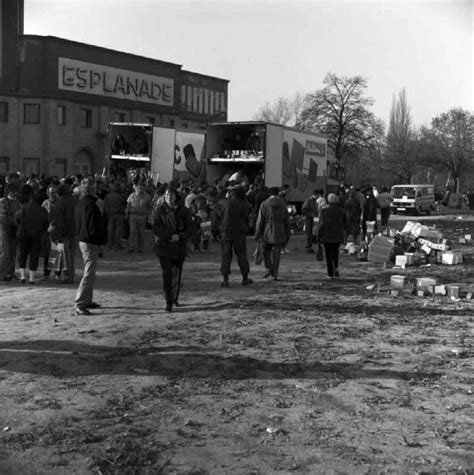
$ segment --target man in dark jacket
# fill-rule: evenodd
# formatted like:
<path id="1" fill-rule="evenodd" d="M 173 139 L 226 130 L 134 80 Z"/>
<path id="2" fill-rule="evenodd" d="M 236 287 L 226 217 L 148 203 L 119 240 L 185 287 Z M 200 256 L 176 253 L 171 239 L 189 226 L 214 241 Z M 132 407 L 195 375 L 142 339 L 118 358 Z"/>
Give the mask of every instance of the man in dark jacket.
<path id="1" fill-rule="evenodd" d="M 75 217 L 76 199 L 72 196 L 71 187 L 64 183 L 58 186 L 57 192 L 59 197 L 59 201 L 56 206 L 54 212 L 54 217 L 55 225 L 52 236 L 54 241 L 60 246 L 64 248 L 64 278 L 61 282 L 65 284 L 73 284 L 75 277 L 75 238 L 76 230 Z"/>
<path id="2" fill-rule="evenodd" d="M 339 277 L 339 250 L 340 244 L 344 241 L 345 233 L 347 226 L 347 220 L 345 211 L 338 204 L 339 199 L 337 195 L 332 193 L 328 195 L 328 207 L 322 210 L 319 223 L 320 226 L 319 233 L 320 242 L 324 243 L 328 277 L 332 279 L 334 277 Z"/>
<path id="3" fill-rule="evenodd" d="M 317 199 L 321 196 L 319 190 L 315 189 L 310 197 L 305 200 L 302 206 L 302 212 L 305 217 L 305 222 L 306 244 L 305 248 L 307 253 L 314 253 L 312 246 L 315 239 L 313 232 L 314 222 L 314 218 L 319 218 L 319 209 Z"/>
<path id="4" fill-rule="evenodd" d="M 81 185 L 81 191 L 82 197 L 77 204 L 75 216 L 76 228 L 79 243 L 79 247 L 82 254 L 84 265 L 84 271 L 83 276 L 78 288 L 75 303 L 75 315 L 91 315 L 90 308 L 98 308 L 101 306 L 93 301 L 93 290 L 95 281 L 99 248 L 106 243 L 106 234 L 104 225 L 100 211 L 96 203 L 97 199 L 96 193 L 97 189 L 97 185 L 94 178 L 90 177 L 82 180 Z"/>
<path id="5" fill-rule="evenodd" d="M 367 222 L 375 222 L 373 234 L 377 232 L 377 200 L 374 195 L 372 187 L 368 186 L 366 189 L 365 203 L 364 204 L 363 211 L 362 230 L 364 235 L 367 235 Z"/>
<path id="6" fill-rule="evenodd" d="M 248 276 L 250 269 L 247 255 L 246 238 L 249 228 L 250 206 L 245 196 L 243 188 L 239 185 L 235 185 L 229 189 L 229 197 L 223 200 L 220 211 L 221 257 L 221 271 L 223 278 L 222 287 L 229 287 L 229 277 L 232 258 L 232 252 L 234 251 L 237 257 L 237 261 L 243 278 L 242 285 L 248 285 L 254 283 Z"/>

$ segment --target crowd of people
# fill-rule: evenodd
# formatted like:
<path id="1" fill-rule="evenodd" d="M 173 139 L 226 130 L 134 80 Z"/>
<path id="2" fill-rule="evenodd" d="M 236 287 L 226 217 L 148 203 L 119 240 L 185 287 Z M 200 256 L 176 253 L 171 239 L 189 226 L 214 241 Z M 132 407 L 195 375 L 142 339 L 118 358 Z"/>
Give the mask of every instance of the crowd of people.
<path id="1" fill-rule="evenodd" d="M 235 253 L 244 286 L 252 284 L 247 246 L 248 236 L 254 236 L 266 269 L 265 278 L 279 280 L 280 255 L 286 253 L 291 234 L 291 227 L 287 199 L 288 186 L 267 188 L 259 178 L 250 186 L 239 172 L 211 185 L 206 183 L 180 182 L 155 185 L 145 174 L 136 171 L 125 177 L 89 177 L 73 176 L 64 178 L 31 176 L 27 179 L 15 173 L 8 174 L 0 204 L 0 280 L 34 285 L 40 280 L 53 280 L 59 284 L 72 284 L 76 282 L 75 255 L 78 248 L 84 262 L 84 271 L 78 286 L 74 307 L 75 314 L 88 315 L 91 308 L 101 307 L 92 299 L 98 259 L 102 256 L 106 247 L 116 252 L 144 253 L 146 228 L 151 229 L 154 237 L 154 251 L 162 268 L 163 288 L 167 312 L 179 305 L 179 295 L 184 261 L 189 252 L 213 252 L 213 245 L 220 245 L 222 286 L 228 288 L 232 257 Z M 379 191 L 373 186 L 362 190 L 342 185 L 337 192 L 324 196 L 323 190 L 316 190 L 303 204 L 301 211 L 304 216 L 306 237 L 306 252 L 314 253 L 314 244 L 324 247 L 329 278 L 339 277 L 339 245 L 349 239 L 356 241 L 363 235 L 377 230 L 377 210 L 380 209 L 382 227 L 386 226 L 389 218 L 391 197 L 386 188 Z"/>

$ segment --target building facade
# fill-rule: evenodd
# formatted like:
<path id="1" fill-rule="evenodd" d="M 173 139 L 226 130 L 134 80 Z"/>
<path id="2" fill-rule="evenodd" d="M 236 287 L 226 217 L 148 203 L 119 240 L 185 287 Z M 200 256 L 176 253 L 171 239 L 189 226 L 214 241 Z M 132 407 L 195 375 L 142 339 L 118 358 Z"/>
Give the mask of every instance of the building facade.
<path id="1" fill-rule="evenodd" d="M 227 120 L 228 80 L 183 70 L 181 65 L 148 58 L 49 36 L 23 35 L 23 0 L 0 0 L 0 174 L 9 171 L 20 171 L 26 175 L 33 173 L 62 176 L 79 173 L 84 174 L 102 172 L 106 150 L 107 122 L 132 122 L 149 123 L 192 131 L 203 130 L 208 122 Z"/>

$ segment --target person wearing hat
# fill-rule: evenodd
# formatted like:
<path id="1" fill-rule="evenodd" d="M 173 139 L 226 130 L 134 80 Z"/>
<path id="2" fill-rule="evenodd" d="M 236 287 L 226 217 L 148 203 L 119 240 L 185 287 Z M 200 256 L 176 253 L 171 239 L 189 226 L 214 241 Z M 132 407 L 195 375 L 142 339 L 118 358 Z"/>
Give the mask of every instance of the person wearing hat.
<path id="1" fill-rule="evenodd" d="M 320 242 L 324 245 L 328 277 L 332 279 L 334 277 L 339 277 L 339 249 L 340 245 L 344 240 L 345 232 L 347 228 L 347 220 L 345 210 L 338 205 L 339 198 L 335 193 L 329 193 L 327 200 L 329 206 L 321 210 L 319 225 L 319 236 Z"/>
<path id="2" fill-rule="evenodd" d="M 221 287 L 229 287 L 229 277 L 232 258 L 232 253 L 235 252 L 242 277 L 242 285 L 246 286 L 254 282 L 248 276 L 250 269 L 247 253 L 246 238 L 249 228 L 250 206 L 245 196 L 244 189 L 239 185 L 234 185 L 229 188 L 228 193 L 228 197 L 223 200 L 218 211 L 216 210 L 219 214 L 221 242 L 221 273 L 223 277 Z"/>
<path id="3" fill-rule="evenodd" d="M 270 197 L 262 203 L 258 215 L 256 226 L 255 239 L 263 241 L 263 256 L 265 265 L 267 272 L 263 278 L 271 277 L 275 280 L 278 280 L 278 274 L 281 252 L 286 245 L 290 237 L 290 228 L 289 215 L 286 204 L 279 196 L 279 187 L 270 188 Z"/>

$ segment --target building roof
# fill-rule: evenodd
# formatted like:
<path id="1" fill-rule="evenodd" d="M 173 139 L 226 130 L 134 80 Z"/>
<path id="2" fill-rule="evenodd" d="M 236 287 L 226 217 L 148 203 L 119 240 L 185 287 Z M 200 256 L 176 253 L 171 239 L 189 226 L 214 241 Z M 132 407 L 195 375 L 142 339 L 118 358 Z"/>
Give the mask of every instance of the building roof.
<path id="1" fill-rule="evenodd" d="M 26 35 L 22 35 L 21 39 L 51 40 L 71 45 L 80 46 L 88 48 L 94 49 L 101 52 L 107 52 L 113 54 L 117 54 L 128 57 L 143 60 L 149 61 L 158 62 L 165 65 L 172 66 L 179 68 L 183 68 L 181 64 L 173 63 L 161 60 L 134 54 L 121 51 L 81 42 L 66 39 L 58 37 L 52 36 L 32 35 L 28 34 Z"/>

